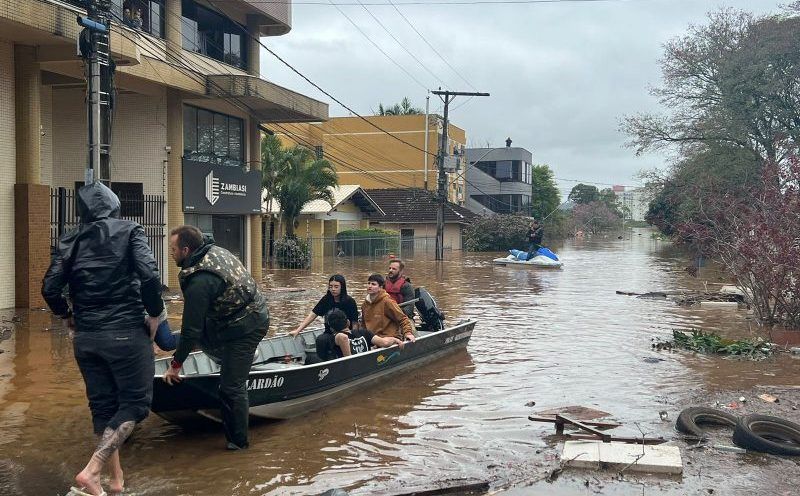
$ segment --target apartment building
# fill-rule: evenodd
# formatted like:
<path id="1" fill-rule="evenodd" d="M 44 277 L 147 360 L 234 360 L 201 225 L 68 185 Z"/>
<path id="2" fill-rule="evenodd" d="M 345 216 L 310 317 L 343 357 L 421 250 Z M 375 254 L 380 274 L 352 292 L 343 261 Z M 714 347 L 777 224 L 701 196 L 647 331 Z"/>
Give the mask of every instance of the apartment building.
<path id="1" fill-rule="evenodd" d="M 143 223 L 167 285 L 177 287 L 177 269 L 167 259 L 167 234 L 172 227 L 188 222 L 214 235 L 218 242 L 240 256 L 257 278 L 261 275 L 260 125 L 273 122 L 309 122 L 327 119 L 328 105 L 265 80 L 260 73 L 260 45 L 252 38 L 287 34 L 291 28 L 291 3 L 233 0 L 206 3 L 202 0 L 114 0 L 110 49 L 116 64 L 110 181 L 122 200 L 122 215 Z M 76 44 L 80 31 L 75 16 L 85 12 L 82 1 L 8 0 L 0 3 L 0 189 L 0 252 L 0 307 L 41 307 L 40 286 L 57 235 L 75 225 L 74 190 L 82 183 L 87 160 L 86 90 L 84 62 L 76 56 Z"/>
<path id="2" fill-rule="evenodd" d="M 529 215 L 532 190 L 532 153 L 524 148 L 510 146 L 512 140 L 508 139 L 504 148 L 469 148 L 465 151 L 468 182 L 466 208 L 480 215 L 518 213 Z"/>

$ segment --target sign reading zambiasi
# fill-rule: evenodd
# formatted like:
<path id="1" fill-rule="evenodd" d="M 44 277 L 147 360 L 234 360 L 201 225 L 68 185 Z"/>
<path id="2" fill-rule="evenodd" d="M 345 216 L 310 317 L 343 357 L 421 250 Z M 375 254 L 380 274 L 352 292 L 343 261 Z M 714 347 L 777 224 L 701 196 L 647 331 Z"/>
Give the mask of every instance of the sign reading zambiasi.
<path id="1" fill-rule="evenodd" d="M 261 172 L 257 170 L 246 172 L 241 167 L 221 166 L 189 160 L 183 160 L 183 208 L 184 212 L 207 214 L 252 214 L 261 213 Z"/>

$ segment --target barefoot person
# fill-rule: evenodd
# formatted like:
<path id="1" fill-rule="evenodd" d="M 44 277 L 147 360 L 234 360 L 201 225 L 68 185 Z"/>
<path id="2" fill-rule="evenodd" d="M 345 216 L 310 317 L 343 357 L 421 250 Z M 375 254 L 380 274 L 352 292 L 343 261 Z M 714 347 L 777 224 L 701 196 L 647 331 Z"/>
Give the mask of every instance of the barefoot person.
<path id="1" fill-rule="evenodd" d="M 75 479 L 79 487 L 73 489 L 73 494 L 104 495 L 100 477 L 106 466 L 111 472 L 110 492 L 122 493 L 124 483 L 118 450 L 135 426 L 148 415 L 152 397 L 152 379 L 154 372 L 152 340 L 163 305 L 158 269 L 143 228 L 135 222 L 119 219 L 120 203 L 116 195 L 102 183 L 96 182 L 78 189 L 78 205 L 81 223 L 77 229 L 62 236 L 43 282 L 42 293 L 48 305 L 55 315 L 67 320 L 67 324 L 74 332 L 74 354 L 84 380 L 95 433 L 101 439 L 88 463 Z M 68 285 L 72 309 L 62 290 Z M 147 315 L 143 326 L 142 316 Z"/>

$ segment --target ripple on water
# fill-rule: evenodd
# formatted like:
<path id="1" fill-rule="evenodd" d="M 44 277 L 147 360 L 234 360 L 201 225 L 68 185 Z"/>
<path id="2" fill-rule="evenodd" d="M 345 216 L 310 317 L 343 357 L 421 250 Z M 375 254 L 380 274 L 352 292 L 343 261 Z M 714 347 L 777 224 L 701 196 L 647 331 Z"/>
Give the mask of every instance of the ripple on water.
<path id="1" fill-rule="evenodd" d="M 348 488 L 353 494 L 381 494 L 392 488 L 432 487 L 444 480 L 483 477 L 490 466 L 500 481 L 518 478 L 550 441 L 551 426 L 530 423 L 526 417 L 535 410 L 578 404 L 607 411 L 627 424 L 626 433 L 640 435 L 639 429 L 663 435 L 671 433 L 671 424 L 659 422 L 658 412 L 701 390 L 757 383 L 776 370 L 774 362 L 749 362 L 735 365 L 692 354 L 651 351 L 653 338 L 668 338 L 674 328 L 702 327 L 734 335 L 751 334 L 745 313 L 682 308 L 668 301 L 648 300 L 614 294 L 618 290 L 641 292 L 686 288 L 702 289 L 704 277 L 692 278 L 682 269 L 692 262 L 669 246 L 640 237 L 629 240 L 586 240 L 555 247 L 566 263 L 563 270 L 545 271 L 527 268 L 492 266 L 490 260 L 503 254 L 447 254 L 450 259 L 438 266 L 421 255 L 405 257 L 414 284 L 429 287 L 452 321 L 472 317 L 479 320 L 467 349 L 366 389 L 322 410 L 285 422 L 255 422 L 252 428 L 251 449 L 243 453 L 226 453 L 218 426 L 187 431 L 154 418 L 147 419 L 123 450 L 127 481 L 137 494 L 318 494 L 334 487 Z M 82 382 L 73 360 L 70 341 L 48 315 L 31 313 L 16 330 L 13 346 L 6 340 L 0 358 L 0 438 L 23 448 L 14 463 L 43 472 L 31 494 L 57 494 L 91 450 L 90 428 Z M 350 294 L 362 300 L 367 273 L 385 271 L 384 261 L 338 259 L 305 271 L 269 271 L 266 286 L 303 288 L 301 292 L 269 292 L 273 332 L 283 332 L 296 326 L 324 291 L 330 273 L 345 274 Z M 782 361 L 782 377 L 770 376 L 772 383 L 789 382 L 800 373 L 800 364 Z M 172 315 L 180 315 L 182 305 L 171 305 Z"/>

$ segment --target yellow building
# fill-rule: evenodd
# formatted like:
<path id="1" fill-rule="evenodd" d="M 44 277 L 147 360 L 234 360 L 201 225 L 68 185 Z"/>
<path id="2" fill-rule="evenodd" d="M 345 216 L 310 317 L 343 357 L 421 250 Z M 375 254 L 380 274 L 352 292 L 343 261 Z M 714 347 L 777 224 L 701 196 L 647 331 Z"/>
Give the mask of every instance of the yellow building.
<path id="1" fill-rule="evenodd" d="M 252 37 L 283 35 L 291 30 L 291 2 L 176 0 L 111 0 L 110 52 L 116 64 L 110 182 L 123 199 L 122 215 L 144 224 L 165 283 L 177 288 L 177 270 L 167 257 L 167 234 L 172 227 L 188 222 L 214 234 L 218 242 L 241 257 L 257 278 L 261 274 L 260 124 L 277 121 L 314 122 L 327 119 L 328 105 L 269 82 L 260 75 L 260 45 Z M 83 181 L 87 158 L 86 89 L 84 62 L 76 56 L 76 43 L 81 29 L 75 18 L 86 13 L 84 0 L 11 0 L 0 2 L 0 233 L 0 308 L 41 306 L 40 283 L 50 258 L 50 249 L 61 232 L 75 226 L 73 192 Z M 137 14 L 136 23 L 124 18 L 130 11 Z"/>
<path id="2" fill-rule="evenodd" d="M 366 189 L 405 188 L 427 189 L 433 191 L 437 190 L 437 172 L 435 157 L 439 150 L 443 120 L 439 115 L 428 115 L 428 129 L 426 145 L 426 115 L 416 115 L 349 117 L 334 117 L 325 122 L 309 124 L 295 124 L 281 123 L 268 126 L 287 146 L 301 144 L 315 150 L 317 155 L 325 158 L 334 164 L 342 184 L 357 184 Z M 447 173 L 448 199 L 452 202 L 461 205 L 465 203 L 465 184 L 463 154 L 466 141 L 466 131 L 450 123 L 448 133 L 448 165 L 450 169 Z"/>

